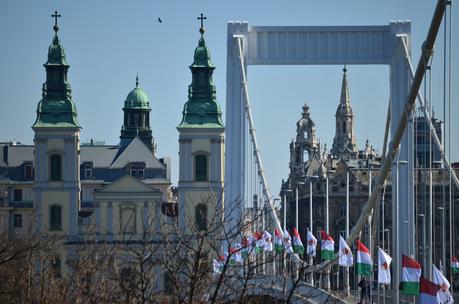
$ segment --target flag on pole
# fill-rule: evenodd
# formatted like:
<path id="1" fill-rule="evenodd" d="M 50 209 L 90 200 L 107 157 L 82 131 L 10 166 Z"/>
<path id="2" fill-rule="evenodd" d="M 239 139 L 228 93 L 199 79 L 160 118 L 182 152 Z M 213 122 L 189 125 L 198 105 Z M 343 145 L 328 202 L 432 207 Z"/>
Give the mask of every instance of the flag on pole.
<path id="1" fill-rule="evenodd" d="M 349 267 L 353 265 L 353 256 L 352 252 L 350 248 L 342 236 L 340 234 L 339 249 L 339 265 L 345 267 Z"/>
<path id="2" fill-rule="evenodd" d="M 389 285 L 391 282 L 390 266 L 392 259 L 385 251 L 378 247 L 378 283 L 383 284 Z"/>
<path id="3" fill-rule="evenodd" d="M 315 257 L 316 255 L 317 240 L 312 233 L 308 230 L 307 235 L 307 254 L 310 256 Z"/>
<path id="4" fill-rule="evenodd" d="M 255 240 L 256 238 L 255 245 L 255 249 L 256 253 L 262 253 L 264 249 L 265 244 L 264 243 L 263 234 L 260 232 L 255 232 L 254 234 Z"/>
<path id="5" fill-rule="evenodd" d="M 215 259 L 213 261 L 213 266 L 214 274 L 221 274 L 224 267 L 224 263 L 225 257 L 222 255 Z"/>
<path id="6" fill-rule="evenodd" d="M 419 282 L 421 274 L 421 267 L 419 263 L 413 259 L 407 256 L 402 255 L 402 274 L 403 290 L 403 294 L 408 295 L 419 295 Z"/>
<path id="7" fill-rule="evenodd" d="M 247 257 L 250 252 L 252 248 L 253 238 L 253 236 L 249 235 L 248 236 L 244 236 L 242 240 L 242 244 L 241 253 L 244 258 L 248 258 Z"/>
<path id="8" fill-rule="evenodd" d="M 294 226 L 293 231 L 293 249 L 295 253 L 299 254 L 304 255 L 304 247 L 300 237 L 300 235 L 296 228 Z"/>
<path id="9" fill-rule="evenodd" d="M 283 243 L 285 252 L 290 254 L 294 252 L 292 247 L 291 238 L 287 230 L 285 230 L 284 233 Z"/>
<path id="10" fill-rule="evenodd" d="M 334 242 L 333 238 L 324 231 L 322 229 L 321 234 L 321 258 L 324 260 L 332 260 L 334 257 Z"/>
<path id="11" fill-rule="evenodd" d="M 273 251 L 272 236 L 269 232 L 265 230 L 262 235 L 262 238 L 264 242 L 264 251 L 271 252 Z"/>
<path id="12" fill-rule="evenodd" d="M 358 274 L 365 275 L 369 276 L 372 275 L 372 260 L 370 252 L 365 246 L 363 246 L 365 245 L 358 240 L 356 241 L 357 247 L 357 265 L 356 273 Z"/>
<path id="13" fill-rule="evenodd" d="M 437 293 L 440 288 L 437 284 L 426 279 L 422 278 L 420 278 L 420 303 L 423 304 L 437 304 Z"/>
<path id="14" fill-rule="evenodd" d="M 451 260 L 451 263 L 452 273 L 459 273 L 459 262 L 458 260 L 454 255 Z"/>
<path id="15" fill-rule="evenodd" d="M 283 244 L 282 239 L 283 237 L 280 231 L 276 228 L 275 227 L 274 234 L 274 251 L 280 253 L 278 252 L 282 252 L 283 248 Z"/>
<path id="16" fill-rule="evenodd" d="M 236 243 L 234 247 L 230 247 L 229 250 L 230 255 L 231 255 L 230 260 L 234 266 L 235 263 L 241 263 L 243 262 L 241 252 L 241 244 L 237 243 Z"/>
<path id="17" fill-rule="evenodd" d="M 449 291 L 450 285 L 449 281 L 446 278 L 440 270 L 434 265 L 432 265 L 432 272 L 433 282 L 439 286 L 440 288 L 437 293 L 437 303 L 444 304 L 450 303 L 454 303 L 454 301 L 451 292 Z"/>

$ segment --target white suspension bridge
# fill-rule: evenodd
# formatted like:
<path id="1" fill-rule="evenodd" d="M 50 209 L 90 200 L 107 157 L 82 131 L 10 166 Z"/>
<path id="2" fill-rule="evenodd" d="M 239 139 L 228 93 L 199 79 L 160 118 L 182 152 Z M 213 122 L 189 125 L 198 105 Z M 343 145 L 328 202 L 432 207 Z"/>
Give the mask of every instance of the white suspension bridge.
<path id="1" fill-rule="evenodd" d="M 352 228 L 347 221 L 346 243 L 350 245 L 354 243 L 365 226 L 374 214 L 371 226 L 371 239 L 375 240 L 378 224 L 377 212 L 380 208 L 380 196 L 390 172 L 397 182 L 392 184 L 392 202 L 401 202 L 392 204 L 392 246 L 390 253 L 392 257 L 392 288 L 387 297 L 391 303 L 402 303 L 399 287 L 401 272 L 401 254 L 408 255 L 415 231 L 415 213 L 413 143 L 414 128 L 412 119 L 417 101 L 426 119 L 433 144 L 440 152 L 444 167 L 449 173 L 449 184 L 459 189 L 459 181 L 451 165 L 451 130 L 449 130 L 448 145 L 437 136 L 432 119 L 431 107 L 425 104 L 431 99 L 420 92 L 421 84 L 426 82 L 426 73 L 430 76 L 434 44 L 443 22 L 445 42 L 444 49 L 444 95 L 449 107 L 443 107 L 451 126 L 451 1 L 438 0 L 417 66 L 415 71 L 411 56 L 411 23 L 406 21 L 392 22 L 388 25 L 376 26 L 252 26 L 245 22 L 230 22 L 228 26 L 227 47 L 226 157 L 225 180 L 230 181 L 225 189 L 225 200 L 229 202 L 241 202 L 236 211 L 225 215 L 229 230 L 237 228 L 248 207 L 264 210 L 262 219 L 253 229 L 285 231 L 285 216 L 281 224 L 274 206 L 274 196 L 268 184 L 262 160 L 251 109 L 247 69 L 248 65 L 318 65 L 373 64 L 390 66 L 390 98 L 381 165 L 367 201 L 356 224 Z M 295 296 L 288 299 L 293 302 L 326 303 L 353 302 L 347 297 L 337 297 L 330 289 L 330 269 L 338 260 L 327 261 L 315 265 L 293 254 L 288 256 L 289 263 L 267 254 L 262 259 L 268 263 L 258 270 L 258 276 L 252 279 L 248 293 L 255 295 L 266 295 L 279 300 L 286 300 L 286 295 L 282 293 L 281 277 L 289 276 L 289 285 L 297 281 L 299 287 Z M 432 279 L 432 246 L 429 245 L 425 277 Z M 408 230 L 400 233 L 401 219 L 408 219 Z M 432 213 L 426 214 L 428 231 L 432 231 Z M 452 212 L 449 212 L 449 236 L 452 236 L 453 223 Z M 323 274 L 323 285 L 314 284 L 313 278 Z M 327 196 L 325 231 L 329 232 Z M 349 295 L 349 281 L 347 281 L 341 295 Z M 451 186 L 449 189 L 449 206 L 443 206 L 452 211 Z M 432 232 L 426 241 L 432 245 Z M 369 245 L 371 253 L 375 251 L 374 243 Z M 403 161 L 407 165 L 398 167 L 398 163 Z M 448 256 L 453 257 L 452 244 Z M 432 182 L 430 182 L 430 198 L 432 197 Z M 432 198 L 428 210 L 432 211 Z M 387 144 L 389 131 L 391 140 Z"/>

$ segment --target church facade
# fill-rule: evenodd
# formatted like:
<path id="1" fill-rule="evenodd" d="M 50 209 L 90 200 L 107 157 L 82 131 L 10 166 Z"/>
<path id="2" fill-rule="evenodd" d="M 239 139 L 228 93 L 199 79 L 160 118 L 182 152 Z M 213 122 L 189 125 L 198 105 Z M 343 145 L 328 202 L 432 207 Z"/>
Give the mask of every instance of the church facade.
<path id="1" fill-rule="evenodd" d="M 123 106 L 124 118 L 119 144 L 108 145 L 91 142 L 86 144 L 80 142 L 81 127 L 78 122 L 77 103 L 73 101 L 71 87 L 67 77 L 69 66 L 58 33 L 59 29 L 56 21 L 52 40 L 45 65 L 46 79 L 42 91 L 42 98 L 37 105 L 36 120 L 33 125 L 34 139 L 33 146 L 12 142 L 0 143 L 0 234 L 6 241 L 37 231 L 40 235 L 57 236 L 61 243 L 55 253 L 56 268 L 65 274 L 69 260 L 76 255 L 78 246 L 88 242 L 102 241 L 106 244 L 141 241 L 148 233 L 150 242 L 160 242 L 166 228 L 171 229 L 177 224 L 190 233 L 195 230 L 188 225 L 206 228 L 214 216 L 222 213 L 216 209 L 224 207 L 222 203 L 215 204 L 210 202 L 223 202 L 224 164 L 224 126 L 222 122 L 220 107 L 216 100 L 216 91 L 212 81 L 213 66 L 203 35 L 205 29 L 201 26 L 201 34 L 191 67 L 192 82 L 189 88 L 189 100 L 184 106 L 182 121 L 178 124 L 180 160 L 178 189 L 172 186 L 170 157 L 158 158 L 150 124 L 150 104 L 147 94 L 142 90 L 137 77 L 134 89 L 128 93 Z"/>

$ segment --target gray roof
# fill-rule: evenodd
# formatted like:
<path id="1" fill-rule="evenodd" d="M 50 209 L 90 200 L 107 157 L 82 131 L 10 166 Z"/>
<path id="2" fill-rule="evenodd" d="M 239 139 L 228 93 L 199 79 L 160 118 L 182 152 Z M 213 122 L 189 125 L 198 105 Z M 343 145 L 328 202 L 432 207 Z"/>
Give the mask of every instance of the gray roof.
<path id="1" fill-rule="evenodd" d="M 111 163 L 112 163 L 114 158 L 118 152 L 120 148 L 119 146 L 102 146 L 80 146 L 80 163 L 92 162 L 94 167 L 110 167 Z"/>
<path id="2" fill-rule="evenodd" d="M 118 168 L 123 168 L 127 165 L 132 162 L 144 162 L 147 169 L 148 168 L 164 168 L 164 165 L 156 158 L 154 154 L 145 144 L 139 137 L 135 137 L 124 150 L 121 150 L 118 157 L 114 160 L 110 167 L 111 169 Z"/>

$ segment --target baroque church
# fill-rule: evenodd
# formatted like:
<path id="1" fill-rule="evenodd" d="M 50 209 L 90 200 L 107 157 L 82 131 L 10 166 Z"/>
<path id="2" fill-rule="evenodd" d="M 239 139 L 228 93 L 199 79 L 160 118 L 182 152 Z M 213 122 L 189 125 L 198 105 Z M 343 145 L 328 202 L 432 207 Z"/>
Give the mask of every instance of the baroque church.
<path id="1" fill-rule="evenodd" d="M 134 89 L 128 93 L 123 106 L 124 117 L 118 144 L 108 145 L 91 142 L 87 144 L 80 143 L 81 126 L 78 121 L 77 108 L 78 103 L 72 100 L 72 92 L 68 76 L 69 65 L 58 32 L 56 11 L 54 33 L 45 64 L 46 80 L 42 88 L 42 99 L 38 102 L 35 121 L 32 126 L 34 137 L 33 146 L 11 142 L 0 142 L 0 234 L 8 239 L 19 238 L 34 231 L 63 238 L 61 249 L 56 253 L 57 269 L 66 272 L 66 262 L 90 236 L 108 243 L 120 243 L 128 236 L 130 241 L 138 239 L 147 232 L 158 239 L 165 224 L 178 224 L 185 232 L 193 221 L 202 229 L 206 229 L 211 216 L 221 215 L 222 204 L 214 205 L 211 201 L 223 202 L 224 166 L 224 128 L 221 109 L 216 100 L 216 90 L 212 80 L 213 67 L 204 37 L 204 29 L 201 22 L 199 42 L 194 54 L 194 60 L 191 66 L 192 82 L 188 89 L 188 100 L 184 105 L 181 122 L 177 115 L 179 150 L 179 188 L 172 187 L 170 157 L 157 157 L 155 143 L 150 125 L 150 102 L 137 77 Z"/>

